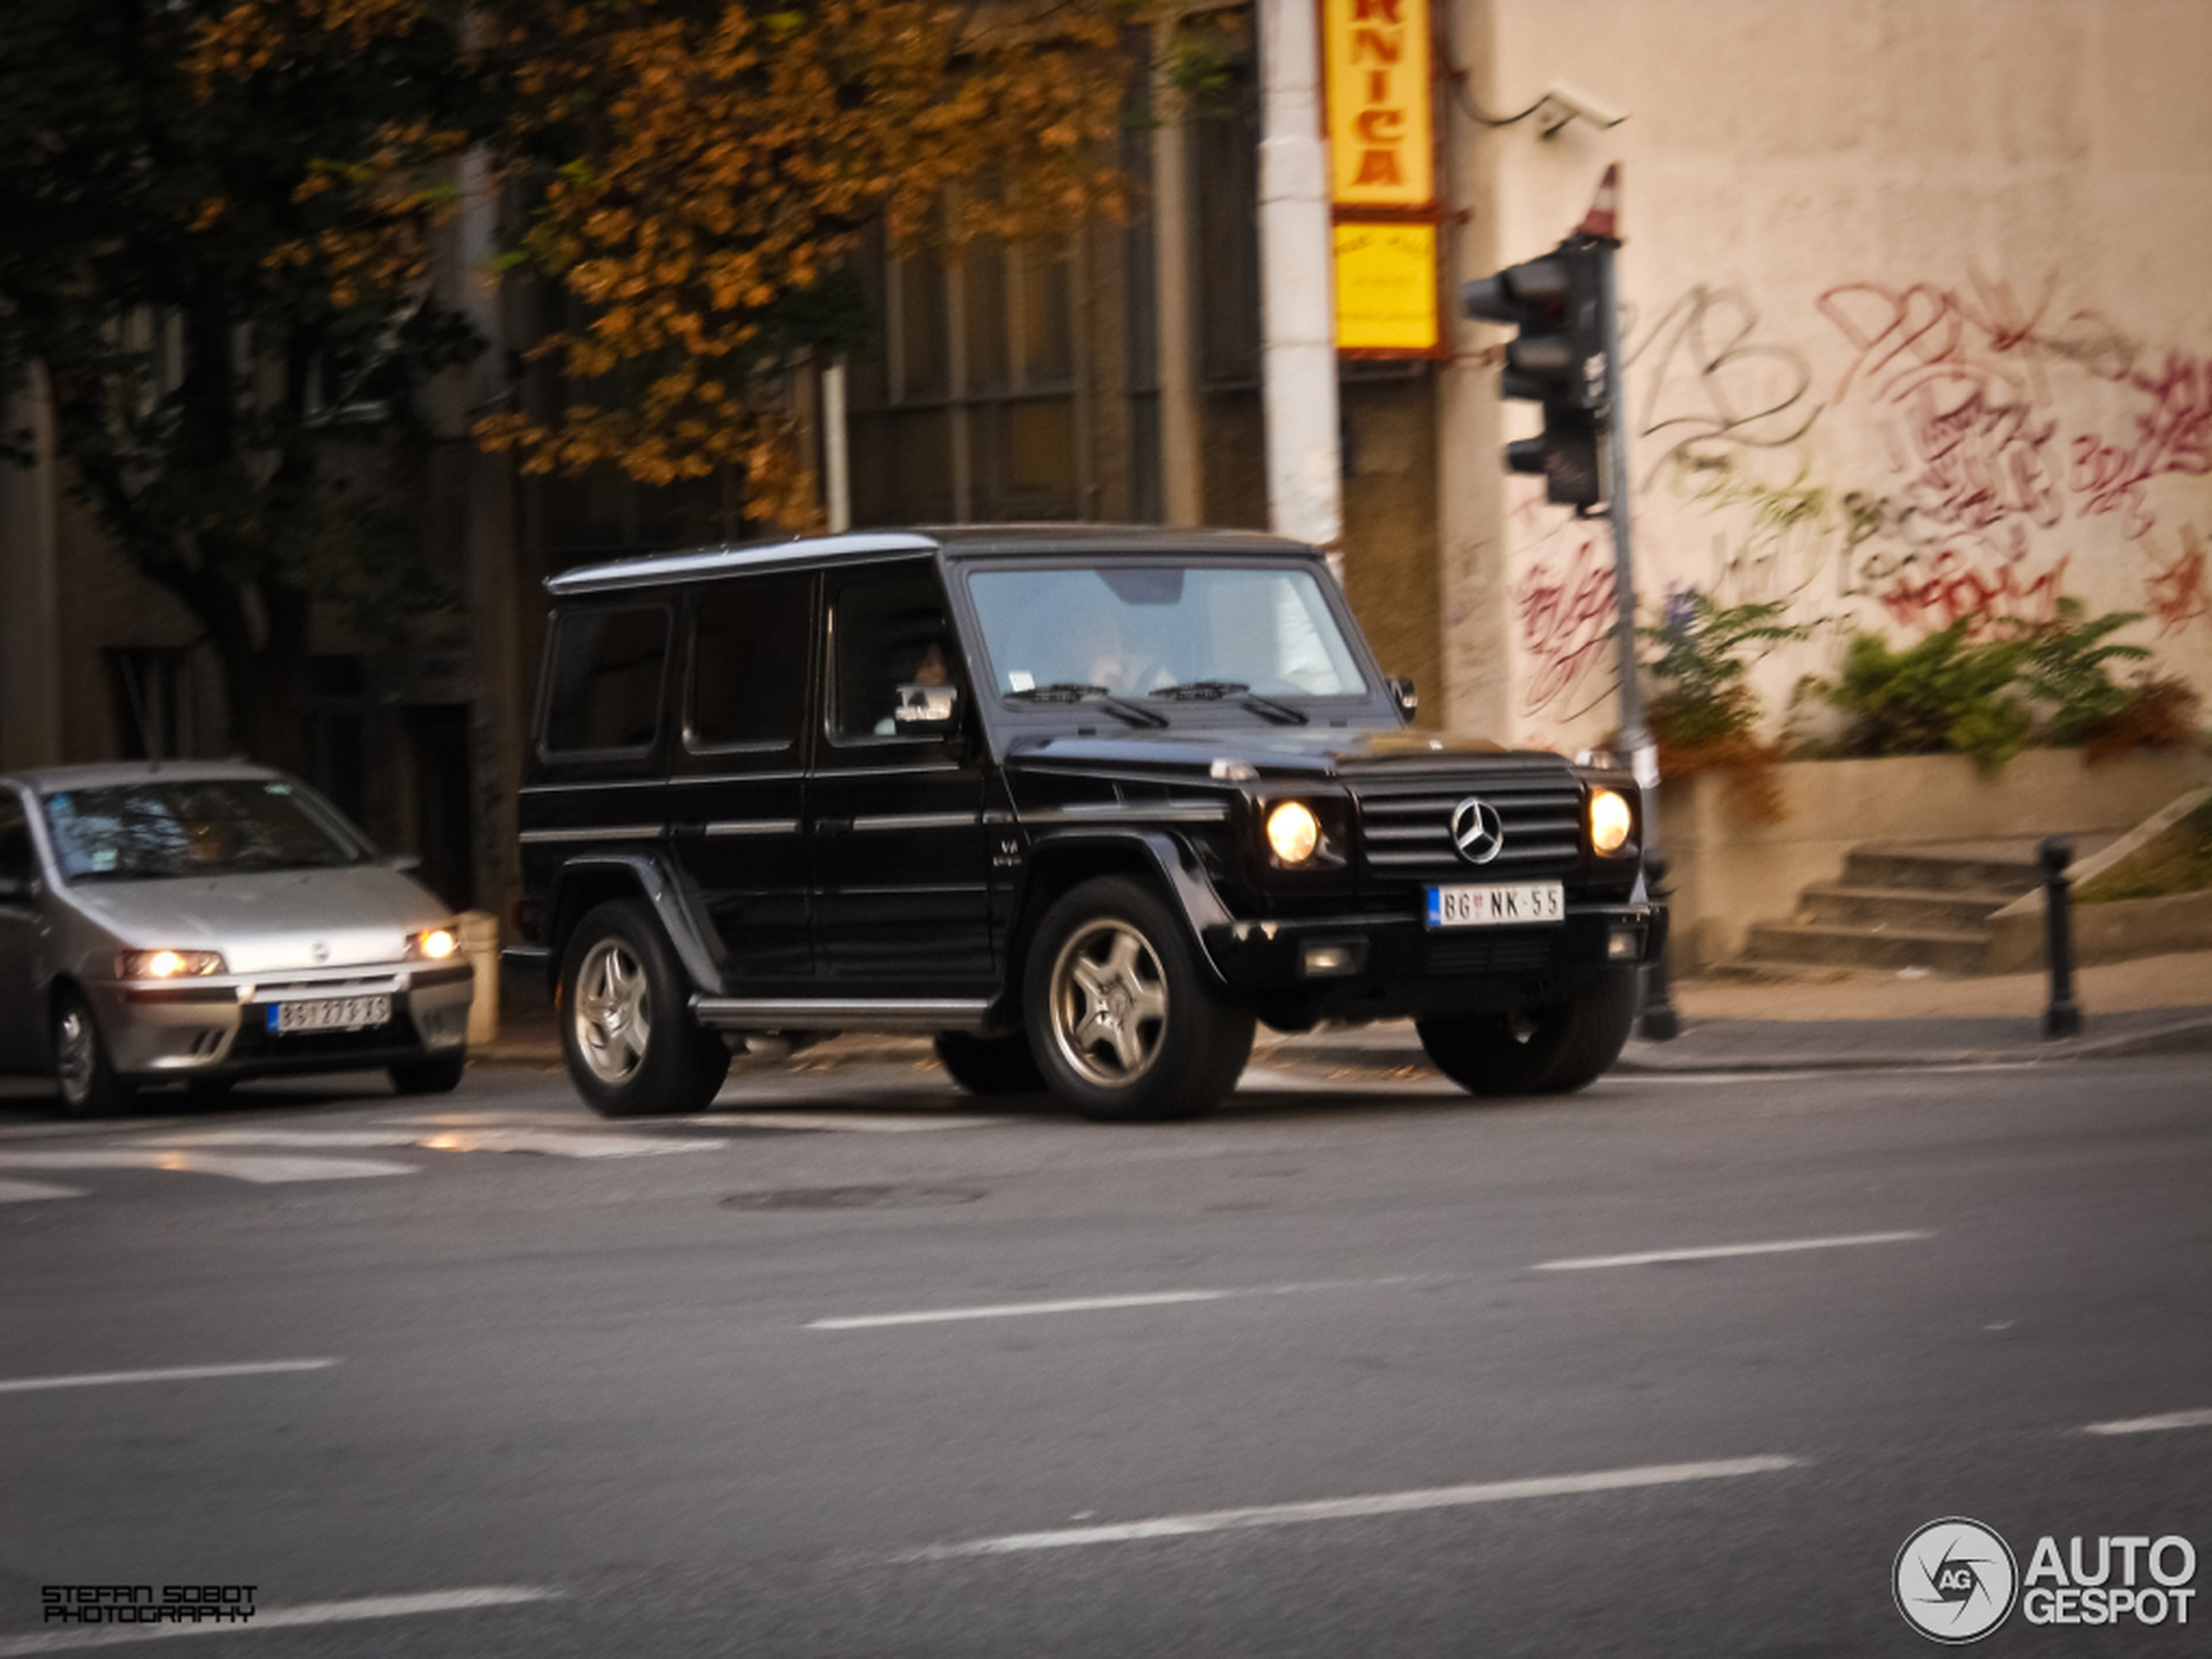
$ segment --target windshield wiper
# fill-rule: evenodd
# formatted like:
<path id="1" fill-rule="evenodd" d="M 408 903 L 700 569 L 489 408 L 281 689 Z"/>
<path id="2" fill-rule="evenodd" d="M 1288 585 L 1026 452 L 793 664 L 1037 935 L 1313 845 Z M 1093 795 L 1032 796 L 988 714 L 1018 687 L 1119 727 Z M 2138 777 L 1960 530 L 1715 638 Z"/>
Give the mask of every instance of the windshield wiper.
<path id="1" fill-rule="evenodd" d="M 1004 694 L 1010 698 L 1043 703 L 1075 704 L 1096 699 L 1108 710 L 1129 724 L 1155 729 L 1167 726 L 1170 723 L 1159 713 L 1112 695 L 1104 685 L 1059 681 L 1042 686 L 1011 691 Z"/>
<path id="2" fill-rule="evenodd" d="M 1278 725 L 1310 725 L 1310 717 L 1303 711 L 1251 691 L 1246 683 L 1228 680 L 1204 679 L 1168 686 L 1152 691 L 1150 696 L 1176 699 L 1216 701 L 1230 699 Z"/>

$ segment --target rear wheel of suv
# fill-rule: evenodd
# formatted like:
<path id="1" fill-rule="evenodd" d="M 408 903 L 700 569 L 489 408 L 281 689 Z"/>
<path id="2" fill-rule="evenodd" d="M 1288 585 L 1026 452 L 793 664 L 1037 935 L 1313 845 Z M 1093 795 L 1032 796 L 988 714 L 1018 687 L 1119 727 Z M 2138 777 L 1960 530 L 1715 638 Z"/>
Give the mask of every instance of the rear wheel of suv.
<path id="1" fill-rule="evenodd" d="M 640 901 L 626 900 L 602 904 L 582 918 L 564 953 L 558 1006 L 561 1042 L 571 1079 L 589 1106 L 610 1118 L 695 1112 L 710 1103 L 727 1074 L 731 1056 L 718 1037 L 699 1027 L 688 1010 L 687 979 L 651 910 Z"/>
<path id="2" fill-rule="evenodd" d="M 1042 1093 L 1048 1086 L 1024 1034 L 999 1037 L 982 1037 L 963 1033 L 943 1033 L 934 1040 L 935 1055 L 953 1080 L 968 1092 L 983 1097 Z"/>
<path id="3" fill-rule="evenodd" d="M 1604 1071 L 1619 1055 L 1629 1033 L 1636 1006 L 1636 969 L 1605 968 L 1576 998 L 1511 1015 L 1467 1015 L 1430 1017 L 1414 1022 L 1424 1049 L 1440 1069 L 1470 1093 L 1486 1096 L 1554 1094 L 1579 1089 Z"/>
<path id="4" fill-rule="evenodd" d="M 1051 1089 L 1088 1118 L 1110 1122 L 1157 1121 L 1202 1115 L 1231 1088 L 1249 1057 L 1256 1022 L 1251 1009 L 1233 1004 L 1213 982 L 1180 920 L 1153 892 L 1127 878 L 1102 878 L 1082 884 L 1059 900 L 1044 916 L 1031 946 L 1024 977 L 1024 1006 L 1031 1049 Z"/>
<path id="5" fill-rule="evenodd" d="M 118 1116 L 132 1109 L 138 1090 L 135 1082 L 117 1075 L 90 1002 L 80 991 L 64 991 L 55 1005 L 51 1032 L 51 1053 L 59 1099 L 65 1113 L 74 1117 L 89 1118 Z"/>

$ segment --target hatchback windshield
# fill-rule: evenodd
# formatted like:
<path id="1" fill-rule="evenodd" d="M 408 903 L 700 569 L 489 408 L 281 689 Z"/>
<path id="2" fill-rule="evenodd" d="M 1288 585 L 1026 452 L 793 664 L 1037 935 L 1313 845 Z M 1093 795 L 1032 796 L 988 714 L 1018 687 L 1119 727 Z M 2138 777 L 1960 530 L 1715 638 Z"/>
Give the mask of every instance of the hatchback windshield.
<path id="1" fill-rule="evenodd" d="M 45 816 L 63 871 L 71 880 L 134 880 L 327 867 L 360 863 L 368 853 L 325 810 L 287 781 L 249 779 L 148 783 L 57 792 L 43 798 Z"/>
<path id="2" fill-rule="evenodd" d="M 968 583 L 1000 694 L 1017 698 L 1108 695 L 1168 700 L 1250 693 L 1264 698 L 1363 696 L 1369 689 L 1311 570 L 1278 567 L 1131 566 L 1116 569 L 1046 569 L 975 571 Z"/>

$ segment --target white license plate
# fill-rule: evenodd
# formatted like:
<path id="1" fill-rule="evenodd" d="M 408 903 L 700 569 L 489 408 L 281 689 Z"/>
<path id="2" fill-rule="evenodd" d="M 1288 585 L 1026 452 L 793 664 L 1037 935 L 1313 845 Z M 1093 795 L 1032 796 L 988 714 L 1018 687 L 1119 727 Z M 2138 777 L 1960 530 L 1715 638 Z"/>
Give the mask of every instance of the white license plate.
<path id="1" fill-rule="evenodd" d="M 273 1004 L 267 1009 L 267 1030 L 279 1035 L 332 1029 L 354 1030 L 386 1024 L 391 1019 L 391 997 L 388 994 L 287 1001 Z"/>
<path id="2" fill-rule="evenodd" d="M 1433 886 L 1427 887 L 1427 924 L 1430 928 L 1558 922 L 1563 921 L 1563 883 L 1555 881 L 1534 883 Z"/>

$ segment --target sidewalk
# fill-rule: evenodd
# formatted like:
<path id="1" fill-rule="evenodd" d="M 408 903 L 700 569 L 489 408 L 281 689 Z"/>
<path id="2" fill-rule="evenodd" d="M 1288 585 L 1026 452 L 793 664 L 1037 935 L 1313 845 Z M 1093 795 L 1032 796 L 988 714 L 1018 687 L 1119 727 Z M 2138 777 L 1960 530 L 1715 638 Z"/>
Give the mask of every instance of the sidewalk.
<path id="1" fill-rule="evenodd" d="M 1782 980 L 1714 979 L 1676 982 L 1671 997 L 1683 1027 L 1680 1037 L 1664 1044 L 1632 1037 L 1616 1070 L 1645 1073 L 2020 1063 L 2132 1054 L 2212 1051 L 2212 951 L 2087 968 L 2076 974 L 2075 1000 L 2084 1016 L 2080 1038 L 2045 1042 L 2040 1022 L 2049 988 L 2044 974 L 1970 977 L 1815 969 Z M 1387 1070 L 1428 1065 L 1410 1022 L 1386 1022 L 1287 1036 L 1260 1029 L 1254 1062 Z M 853 1063 L 933 1063 L 927 1039 L 854 1035 L 806 1049 L 791 1063 L 813 1069 Z M 549 1010 L 543 1016 L 505 1020 L 498 1041 L 471 1052 L 479 1062 L 558 1068 L 561 1058 Z"/>

